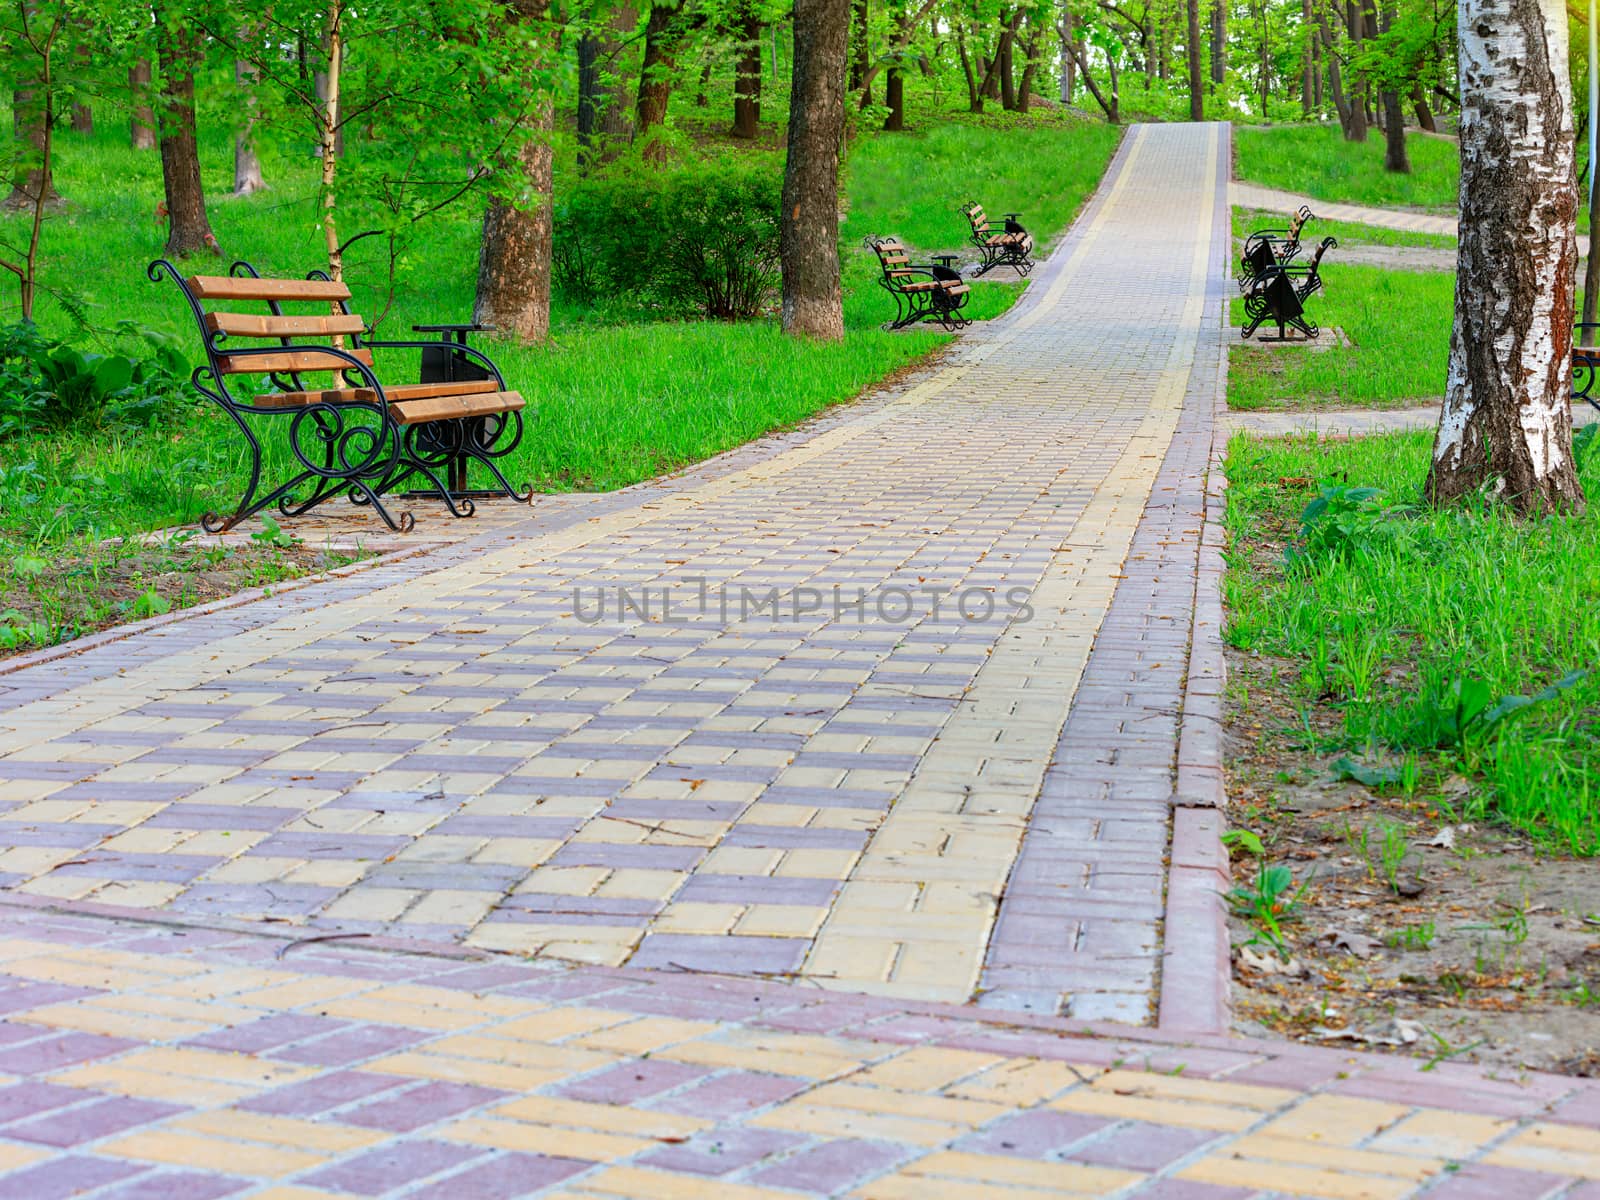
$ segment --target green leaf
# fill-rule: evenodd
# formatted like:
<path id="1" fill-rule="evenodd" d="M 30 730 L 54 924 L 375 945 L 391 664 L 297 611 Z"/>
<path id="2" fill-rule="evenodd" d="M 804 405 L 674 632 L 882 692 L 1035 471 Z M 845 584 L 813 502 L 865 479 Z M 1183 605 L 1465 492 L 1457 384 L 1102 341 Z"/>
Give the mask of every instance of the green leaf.
<path id="1" fill-rule="evenodd" d="M 1336 779 L 1350 779 L 1374 789 L 1401 783 L 1402 773 L 1400 767 L 1365 764 L 1346 756 L 1342 756 L 1331 764 Z"/>
<path id="2" fill-rule="evenodd" d="M 40 557 L 25 555 L 19 555 L 13 561 L 13 573 L 22 578 L 33 578 L 43 574 L 49 567 L 49 561 Z"/>

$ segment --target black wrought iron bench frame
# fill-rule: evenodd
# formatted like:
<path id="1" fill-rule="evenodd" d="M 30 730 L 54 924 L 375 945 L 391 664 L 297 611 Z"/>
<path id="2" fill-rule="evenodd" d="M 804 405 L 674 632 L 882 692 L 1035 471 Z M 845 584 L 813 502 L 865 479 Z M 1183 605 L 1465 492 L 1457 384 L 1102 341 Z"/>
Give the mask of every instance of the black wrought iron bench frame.
<path id="1" fill-rule="evenodd" d="M 1241 292 L 1248 292 L 1257 280 L 1271 268 L 1288 265 L 1300 252 L 1302 235 L 1305 225 L 1315 217 L 1308 206 L 1301 206 L 1293 215 L 1287 228 L 1270 228 L 1253 231 L 1246 239 L 1240 261 L 1242 267 L 1235 279 Z"/>
<path id="2" fill-rule="evenodd" d="M 897 238 L 870 236 L 865 239 L 865 245 L 876 253 L 882 270 L 878 283 L 896 299 L 896 318 L 885 325 L 886 329 L 897 330 L 927 319 L 936 321 L 952 333 L 969 323 L 960 311 L 967 303 L 970 287 L 952 267 L 912 264 L 906 247 Z"/>
<path id="3" fill-rule="evenodd" d="M 1023 276 L 1029 275 L 1035 264 L 1030 256 L 1034 243 L 1032 237 L 1018 221 L 1019 213 L 1006 213 L 1003 231 L 999 233 L 994 232 L 981 203 L 972 200 L 959 209 L 969 222 L 972 242 L 980 252 L 982 260 L 974 274 L 981 275 L 998 266 L 1011 266 Z"/>
<path id="4" fill-rule="evenodd" d="M 249 262 L 234 262 L 227 276 L 183 276 L 171 262 L 158 258 L 146 270 L 153 283 L 167 276 L 179 289 L 196 320 L 207 361 L 191 373 L 194 387 L 229 415 L 250 449 L 249 480 L 232 514 L 205 513 L 200 524 L 209 532 L 222 532 L 270 506 L 286 517 L 300 516 L 342 492 L 354 503 L 370 505 L 391 530 L 404 533 L 415 526 L 412 513 L 392 514 L 382 499 L 408 480 L 419 477 L 455 517 L 472 517 L 476 507 L 464 490 L 463 461 L 476 461 L 493 475 L 497 493 L 525 503 L 532 499 L 532 488 L 514 489 L 495 462 L 513 451 L 523 436 L 522 396 L 507 389 L 498 367 L 483 352 L 461 344 L 451 350 L 481 364 L 482 381 L 385 385 L 376 374 L 373 349 L 437 349 L 439 342 L 369 340 L 364 320 L 349 310 L 349 288 L 316 270 L 302 280 L 263 278 Z M 289 479 L 274 486 L 262 486 L 270 463 L 262 438 L 269 427 L 282 427 L 293 462 Z M 229 377 L 266 378 L 267 392 L 230 387 Z M 283 304 L 315 305 L 321 312 L 309 315 L 286 315 Z M 237 312 L 241 302 L 266 304 L 265 314 Z M 315 387 L 306 378 L 332 374 L 334 387 Z M 456 489 L 439 476 L 447 469 Z M 266 344 L 239 345 L 239 338 Z"/>
<path id="5" fill-rule="evenodd" d="M 1244 298 L 1246 323 L 1241 330 L 1241 337 L 1247 339 L 1253 336 L 1260 325 L 1271 319 L 1278 327 L 1278 337 L 1258 339 L 1262 341 L 1287 341 L 1287 327 L 1295 328 L 1312 340 L 1320 335 L 1320 327 L 1305 315 L 1305 300 L 1325 287 L 1319 272 L 1321 261 L 1328 250 L 1337 247 L 1336 238 L 1326 237 L 1320 244 L 1310 260 L 1303 264 L 1291 263 L 1270 267 L 1258 277 Z"/>
<path id="6" fill-rule="evenodd" d="M 1588 330 L 1600 331 L 1600 323 L 1575 321 L 1572 350 L 1573 370 L 1572 399 L 1584 401 L 1600 412 L 1600 398 L 1595 395 L 1596 374 L 1600 367 L 1600 346 L 1581 346 L 1578 341 L 1581 331 Z"/>

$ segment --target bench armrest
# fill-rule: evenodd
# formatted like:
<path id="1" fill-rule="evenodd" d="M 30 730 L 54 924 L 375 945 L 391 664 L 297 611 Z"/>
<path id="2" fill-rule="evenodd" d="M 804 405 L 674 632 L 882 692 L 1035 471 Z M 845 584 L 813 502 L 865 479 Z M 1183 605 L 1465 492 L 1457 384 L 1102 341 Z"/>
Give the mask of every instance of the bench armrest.
<path id="1" fill-rule="evenodd" d="M 438 349 L 445 345 L 454 353 L 461 354 L 478 362 L 490 371 L 500 390 L 505 390 L 505 382 L 497 365 L 485 354 L 469 345 L 452 342 L 448 343 L 425 340 L 376 340 L 362 339 L 361 346 L 368 349 Z"/>

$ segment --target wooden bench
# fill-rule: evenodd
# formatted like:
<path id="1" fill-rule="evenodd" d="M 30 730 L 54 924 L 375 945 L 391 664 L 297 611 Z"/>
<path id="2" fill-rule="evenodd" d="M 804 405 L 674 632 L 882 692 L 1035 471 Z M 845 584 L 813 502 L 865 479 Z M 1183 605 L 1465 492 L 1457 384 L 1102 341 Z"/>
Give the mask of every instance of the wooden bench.
<path id="1" fill-rule="evenodd" d="M 1263 322 L 1270 320 L 1278 325 L 1278 337 L 1259 340 L 1287 340 L 1286 327 L 1293 327 L 1310 339 L 1318 338 L 1321 329 L 1305 314 L 1305 301 L 1324 287 L 1320 274 L 1320 264 L 1326 252 L 1337 245 L 1336 239 L 1328 237 L 1322 241 L 1312 258 L 1306 264 L 1285 264 L 1268 267 L 1257 279 L 1243 300 L 1247 322 L 1240 332 L 1243 338 L 1249 339 Z"/>
<path id="2" fill-rule="evenodd" d="M 453 349 L 480 362 L 484 379 L 385 385 L 376 374 L 373 349 L 436 348 L 438 342 L 373 340 L 365 337 L 366 321 L 348 310 L 349 287 L 316 271 L 305 279 L 262 278 L 249 263 L 234 263 L 228 276 L 183 276 L 169 261 L 156 259 L 146 271 L 152 282 L 167 276 L 181 291 L 199 327 L 207 362 L 193 372 L 194 386 L 226 411 L 244 437 L 251 454 L 249 482 L 231 515 L 205 514 L 201 526 L 218 533 L 273 505 L 285 516 L 301 515 L 339 492 L 373 508 L 391 529 L 401 533 L 414 527 L 410 512 L 394 517 L 381 499 L 414 478 L 425 482 L 455 516 L 472 516 L 475 507 L 465 492 L 463 462 L 478 462 L 495 478 L 497 493 L 527 502 L 533 492 L 512 488 L 495 462 L 513 450 L 522 436 L 523 397 L 506 387 L 497 367 L 470 346 Z M 263 487 L 264 471 L 282 456 L 265 451 L 263 437 L 271 428 L 283 433 L 293 460 L 290 479 L 275 486 Z M 312 308 L 306 313 L 285 313 L 285 304 Z"/>
<path id="3" fill-rule="evenodd" d="M 1600 366 L 1600 346 L 1580 345 L 1580 339 L 1586 335 L 1595 337 L 1595 331 L 1600 331 L 1600 324 L 1575 321 L 1572 351 L 1573 372 L 1572 387 L 1572 400 L 1584 400 L 1593 407 L 1600 411 L 1600 396 L 1596 396 L 1594 388 L 1597 370 Z"/>
<path id="4" fill-rule="evenodd" d="M 959 310 L 966 305 L 970 287 L 953 268 L 934 265 L 911 264 L 906 247 L 897 238 L 869 236 L 864 243 L 876 253 L 882 270 L 878 283 L 895 298 L 897 307 L 896 318 L 884 327 L 888 329 L 902 329 L 924 319 L 936 320 L 947 330 L 955 331 L 969 323 Z"/>
<path id="5" fill-rule="evenodd" d="M 1025 277 L 1035 267 L 1030 255 L 1034 244 L 1032 238 L 1016 219 L 1019 214 L 1006 214 L 1003 227 L 998 231 L 993 228 L 981 204 L 975 201 L 967 204 L 961 210 L 968 220 L 971 228 L 971 239 L 982 255 L 982 260 L 976 272 L 980 276 L 996 266 L 1010 265 Z"/>
<path id="6" fill-rule="evenodd" d="M 1297 256 L 1301 248 L 1301 237 L 1305 224 L 1315 218 L 1308 206 L 1301 206 L 1292 217 L 1287 228 L 1272 228 L 1253 231 L 1246 239 L 1241 259 L 1241 268 L 1235 279 L 1241 292 L 1249 292 L 1256 281 L 1271 268 L 1286 266 Z"/>

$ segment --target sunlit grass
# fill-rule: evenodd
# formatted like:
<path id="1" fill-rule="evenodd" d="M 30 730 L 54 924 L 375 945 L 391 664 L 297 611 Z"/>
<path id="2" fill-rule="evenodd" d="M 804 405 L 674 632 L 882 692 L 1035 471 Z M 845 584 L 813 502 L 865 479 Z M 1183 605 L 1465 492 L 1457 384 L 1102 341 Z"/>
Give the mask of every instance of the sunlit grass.
<path id="1" fill-rule="evenodd" d="M 1288 662 L 1301 704 L 1339 712 L 1348 750 L 1381 758 L 1417 753 L 1417 723 L 1445 703 L 1453 680 L 1481 679 L 1493 697 L 1534 694 L 1568 673 L 1600 664 L 1600 506 L 1579 517 L 1520 522 L 1498 507 L 1462 506 L 1440 510 L 1415 505 L 1427 470 L 1431 435 L 1425 432 L 1331 441 L 1309 437 L 1264 442 L 1241 434 L 1231 442 L 1227 464 L 1229 549 L 1227 641 L 1239 649 Z M 1585 855 L 1600 851 L 1600 684 L 1598 673 L 1566 693 L 1457 746 L 1419 751 L 1435 779 L 1466 776 L 1476 784 L 1469 797 L 1431 796 L 1466 821 L 1491 816 L 1517 824 L 1550 843 Z M 1290 485 L 1302 477 L 1321 484 L 1378 487 L 1380 511 L 1358 517 L 1339 551 L 1317 553 L 1301 568 L 1286 567 L 1279 546 L 1298 532 L 1300 512 L 1315 491 Z M 1590 495 L 1600 497 L 1600 455 L 1590 455 L 1582 478 Z"/>
<path id="2" fill-rule="evenodd" d="M 1453 213 L 1458 203 L 1459 150 L 1453 141 L 1418 133 L 1408 134 L 1407 147 L 1412 170 L 1411 174 L 1393 174 L 1384 170 L 1384 141 L 1381 130 L 1373 130 L 1365 143 L 1345 142 L 1337 124 L 1283 126 L 1271 129 L 1239 128 L 1234 131 L 1237 179 L 1333 202 L 1387 208 L 1414 208 Z"/>

